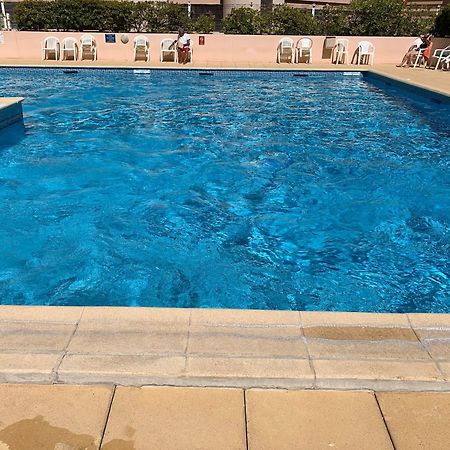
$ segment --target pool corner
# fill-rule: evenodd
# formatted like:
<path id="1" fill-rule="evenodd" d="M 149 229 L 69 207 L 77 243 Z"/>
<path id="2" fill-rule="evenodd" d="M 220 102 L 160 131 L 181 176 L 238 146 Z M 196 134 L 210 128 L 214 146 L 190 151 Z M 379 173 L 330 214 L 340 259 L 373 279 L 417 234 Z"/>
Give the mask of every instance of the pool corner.
<path id="1" fill-rule="evenodd" d="M 4 98 L 0 96 L 0 130 L 12 124 L 23 120 L 22 101 L 23 103 L 24 98 L 20 97 Z"/>

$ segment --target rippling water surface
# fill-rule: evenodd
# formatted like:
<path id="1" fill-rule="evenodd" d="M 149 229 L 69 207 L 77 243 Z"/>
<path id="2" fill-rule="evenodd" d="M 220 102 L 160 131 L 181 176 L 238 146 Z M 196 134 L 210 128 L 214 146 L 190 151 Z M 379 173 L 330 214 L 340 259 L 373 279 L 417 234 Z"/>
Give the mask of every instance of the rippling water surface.
<path id="1" fill-rule="evenodd" d="M 68 75 L 59 70 L 0 69 L 0 90 L 3 96 L 24 96 L 25 128 L 14 126 L 0 132 L 0 303 L 25 304 L 116 305 L 406 312 L 450 312 L 450 109 L 393 89 L 385 91 L 358 76 L 320 75 L 305 77 L 271 73 L 215 73 L 211 76 L 159 71 L 140 75 L 129 71 L 83 71 Z"/>

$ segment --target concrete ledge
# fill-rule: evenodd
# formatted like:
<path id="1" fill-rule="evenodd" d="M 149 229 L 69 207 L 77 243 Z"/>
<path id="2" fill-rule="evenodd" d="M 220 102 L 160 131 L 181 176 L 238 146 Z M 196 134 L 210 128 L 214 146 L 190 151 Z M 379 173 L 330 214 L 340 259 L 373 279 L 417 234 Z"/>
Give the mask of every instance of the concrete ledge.
<path id="1" fill-rule="evenodd" d="M 439 391 L 450 390 L 450 314 L 391 314 L 192 309 L 148 308 L 21 306 L 0 306 L 0 382 L 65 383 L 91 384 L 95 383 L 129 385 L 212 386 L 250 388 L 365 389 Z"/>
<path id="2" fill-rule="evenodd" d="M 23 103 L 24 98 L 19 97 L 11 98 L 0 98 L 0 129 L 4 128 L 12 124 L 23 120 L 22 101 Z"/>

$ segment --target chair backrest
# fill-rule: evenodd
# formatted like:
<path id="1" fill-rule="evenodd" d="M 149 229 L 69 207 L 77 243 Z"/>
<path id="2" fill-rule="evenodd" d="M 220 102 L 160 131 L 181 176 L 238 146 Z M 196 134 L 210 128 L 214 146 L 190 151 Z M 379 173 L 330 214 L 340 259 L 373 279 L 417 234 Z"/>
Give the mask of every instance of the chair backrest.
<path id="1" fill-rule="evenodd" d="M 371 42 L 367 41 L 360 41 L 358 44 L 358 48 L 360 53 L 362 54 L 366 54 L 370 52 L 373 52 L 374 48 L 373 44 Z"/>
<path id="2" fill-rule="evenodd" d="M 297 43 L 297 48 L 308 49 L 312 48 L 313 43 L 312 39 L 306 37 L 299 39 L 299 41 Z"/>
<path id="3" fill-rule="evenodd" d="M 147 47 L 148 45 L 148 41 L 147 37 L 143 36 L 136 36 L 134 39 L 134 43 L 135 47 Z"/>
<path id="4" fill-rule="evenodd" d="M 282 49 L 292 49 L 294 46 L 294 42 L 292 39 L 288 38 L 284 38 L 280 40 L 279 45 L 281 48 Z"/>
<path id="5" fill-rule="evenodd" d="M 68 37 L 63 39 L 62 44 L 64 49 L 74 49 L 76 44 L 76 39 L 71 37 Z"/>
<path id="6" fill-rule="evenodd" d="M 342 51 L 343 50 L 347 50 L 349 44 L 349 40 L 347 39 L 343 39 L 339 38 L 337 39 L 336 40 L 336 45 L 337 49 Z"/>
<path id="7" fill-rule="evenodd" d="M 56 49 L 59 44 L 59 39 L 55 37 L 50 36 L 50 37 L 45 38 L 44 43 L 45 48 L 50 49 Z"/>
<path id="8" fill-rule="evenodd" d="M 83 35 L 82 37 L 81 35 L 80 41 L 82 45 L 93 46 L 95 42 L 95 40 L 93 36 L 91 35 Z"/>
<path id="9" fill-rule="evenodd" d="M 172 45 L 173 41 L 172 39 L 162 39 L 161 42 L 160 47 L 161 45 L 161 50 L 166 51 L 171 50 L 168 48 Z"/>

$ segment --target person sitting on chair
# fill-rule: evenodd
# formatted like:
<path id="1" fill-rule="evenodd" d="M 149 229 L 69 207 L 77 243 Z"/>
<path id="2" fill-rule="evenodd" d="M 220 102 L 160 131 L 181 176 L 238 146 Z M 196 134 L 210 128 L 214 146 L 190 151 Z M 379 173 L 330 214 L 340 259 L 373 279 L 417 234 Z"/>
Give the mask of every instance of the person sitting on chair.
<path id="1" fill-rule="evenodd" d="M 415 40 L 413 46 L 410 47 L 408 51 L 404 56 L 400 64 L 397 65 L 397 67 L 406 67 L 412 65 L 419 52 L 424 50 L 430 46 L 431 42 L 431 34 L 425 34 L 427 35 L 422 35 L 417 39 Z"/>
<path id="2" fill-rule="evenodd" d="M 190 49 L 190 36 L 185 32 L 183 28 L 179 28 L 177 37 L 170 46 L 169 49 L 172 49 L 175 44 L 177 45 L 178 61 L 181 64 L 185 64 L 188 62 L 188 58 Z"/>

